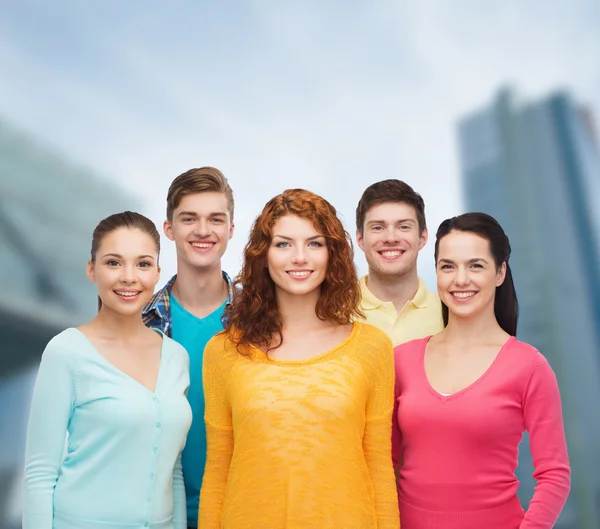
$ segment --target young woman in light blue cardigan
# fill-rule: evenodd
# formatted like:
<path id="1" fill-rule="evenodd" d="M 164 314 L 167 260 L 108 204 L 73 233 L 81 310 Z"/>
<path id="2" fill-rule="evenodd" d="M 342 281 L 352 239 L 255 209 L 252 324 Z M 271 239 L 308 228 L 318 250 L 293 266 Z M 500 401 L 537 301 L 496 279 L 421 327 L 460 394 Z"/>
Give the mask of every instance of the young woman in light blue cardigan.
<path id="1" fill-rule="evenodd" d="M 142 307 L 150 298 L 159 279 L 158 261 L 160 238 L 155 226 L 148 218 L 136 213 L 126 212 L 110 216 L 100 222 L 93 234 L 91 257 L 87 270 L 88 276 L 98 287 L 100 310 L 92 321 L 77 328 L 69 328 L 52 339 L 43 353 L 33 395 L 27 440 L 24 490 L 23 529 L 184 529 L 186 525 L 185 494 L 181 466 L 181 454 L 192 419 L 186 393 L 189 383 L 189 360 L 185 349 L 164 334 L 146 328 L 141 319 Z"/>

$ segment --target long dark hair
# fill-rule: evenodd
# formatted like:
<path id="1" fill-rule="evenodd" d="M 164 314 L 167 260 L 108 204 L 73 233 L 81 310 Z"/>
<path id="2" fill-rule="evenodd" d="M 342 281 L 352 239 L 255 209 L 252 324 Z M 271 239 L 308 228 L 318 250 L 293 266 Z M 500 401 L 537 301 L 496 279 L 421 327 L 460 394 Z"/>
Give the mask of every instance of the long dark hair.
<path id="1" fill-rule="evenodd" d="M 452 231 L 458 231 L 474 233 L 487 240 L 497 269 L 506 262 L 506 274 L 503 283 L 496 288 L 494 306 L 494 311 L 496 319 L 501 328 L 510 335 L 515 336 L 517 331 L 518 315 L 518 303 L 513 279 L 509 263 L 511 248 L 509 240 L 501 226 L 492 216 L 478 212 L 467 213 L 444 220 L 437 230 L 434 255 L 437 270 L 439 244 L 441 239 Z M 444 325 L 448 325 L 448 307 L 442 302 L 442 310 Z"/>
<path id="2" fill-rule="evenodd" d="M 102 241 L 107 235 L 120 228 L 138 229 L 151 237 L 155 244 L 157 253 L 160 253 L 160 236 L 154 223 L 148 218 L 136 212 L 126 211 L 121 213 L 117 213 L 109 216 L 100 221 L 94 230 L 92 237 L 91 254 L 91 262 L 95 264 L 96 255 Z M 100 297 L 98 297 L 98 311 L 100 311 L 102 304 Z"/>

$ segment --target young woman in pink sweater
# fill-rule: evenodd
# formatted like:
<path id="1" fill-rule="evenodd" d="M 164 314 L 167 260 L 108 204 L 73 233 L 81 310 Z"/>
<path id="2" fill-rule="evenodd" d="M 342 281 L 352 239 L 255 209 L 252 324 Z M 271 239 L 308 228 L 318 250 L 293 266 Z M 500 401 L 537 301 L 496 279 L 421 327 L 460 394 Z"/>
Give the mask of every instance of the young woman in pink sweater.
<path id="1" fill-rule="evenodd" d="M 491 217 L 482 213 L 468 213 L 445 221 L 438 228 L 435 249 L 438 292 L 442 301 L 445 328 L 436 335 L 404 344 L 395 348 L 396 390 L 393 436 L 393 459 L 398 478 L 400 515 L 403 529 L 550 529 L 556 522 L 570 491 L 570 470 L 564 432 L 559 391 L 554 373 L 543 355 L 533 347 L 516 339 L 518 305 L 509 263 L 510 244 L 500 225 Z M 516 495 L 519 483 L 514 474 L 518 461 L 518 447 L 524 431 L 529 431 L 537 487 L 526 513 Z"/>

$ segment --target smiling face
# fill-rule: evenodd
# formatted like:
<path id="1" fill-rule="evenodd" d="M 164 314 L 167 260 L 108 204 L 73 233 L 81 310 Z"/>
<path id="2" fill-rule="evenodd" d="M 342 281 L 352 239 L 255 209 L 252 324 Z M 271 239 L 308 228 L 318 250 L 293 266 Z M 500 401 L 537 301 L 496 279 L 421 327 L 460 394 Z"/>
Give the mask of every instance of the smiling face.
<path id="1" fill-rule="evenodd" d="M 295 296 L 314 295 L 318 298 L 321 285 L 325 279 L 329 258 L 326 240 L 315 228 L 312 222 L 295 215 L 285 215 L 276 221 L 272 229 L 272 239 L 267 256 L 267 265 L 270 276 L 275 284 L 278 297 L 286 294 Z"/>
<path id="2" fill-rule="evenodd" d="M 167 237 L 175 242 L 178 259 L 178 270 L 182 267 L 199 270 L 206 270 L 216 266 L 220 266 L 221 259 L 233 234 L 234 226 L 231 220 L 228 199 L 224 193 L 216 192 L 203 192 L 183 196 L 173 212 L 172 221 L 165 221 L 164 230 Z"/>
<path id="3" fill-rule="evenodd" d="M 438 293 L 442 302 L 448 307 L 449 317 L 469 318 L 486 312 L 494 317 L 494 304 L 496 288 L 503 283 L 506 273 L 506 264 L 504 263 L 498 268 L 490 251 L 489 242 L 484 238 L 473 233 L 454 230 L 450 232 L 439 240 L 438 259 L 436 264 Z"/>
<path id="4" fill-rule="evenodd" d="M 158 254 L 155 242 L 151 236 L 137 228 L 119 228 L 105 235 L 101 241 L 93 261 L 88 262 L 87 271 L 88 278 L 97 285 L 99 297 L 102 301 L 102 311 L 109 310 L 125 316 L 140 314 L 143 307 L 151 298 L 160 277 L 160 270 L 158 266 Z"/>
<path id="5" fill-rule="evenodd" d="M 420 233 L 415 207 L 403 202 L 383 202 L 375 205 L 368 210 L 364 218 L 363 233 L 357 232 L 357 243 L 364 252 L 369 268 L 369 274 L 392 277 L 401 277 L 407 273 L 415 270 L 418 253 L 426 244 L 428 235 L 426 228 Z"/>

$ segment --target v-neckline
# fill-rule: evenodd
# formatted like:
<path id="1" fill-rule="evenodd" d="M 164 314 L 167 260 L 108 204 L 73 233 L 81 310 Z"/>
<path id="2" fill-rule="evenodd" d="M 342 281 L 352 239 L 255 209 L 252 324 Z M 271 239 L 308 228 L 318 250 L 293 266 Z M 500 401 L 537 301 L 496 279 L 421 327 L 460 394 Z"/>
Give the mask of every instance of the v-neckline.
<path id="1" fill-rule="evenodd" d="M 423 342 L 421 354 L 421 369 L 422 375 L 429 390 L 435 397 L 444 402 L 459 397 L 479 385 L 484 379 L 488 377 L 489 373 L 495 369 L 495 365 L 499 362 L 504 353 L 507 348 L 508 344 L 517 339 L 513 336 L 510 336 L 502 345 L 498 351 L 495 358 L 484 372 L 470 384 L 458 391 L 447 395 L 443 395 L 434 388 L 429 381 L 425 367 L 425 356 L 428 343 L 432 336 L 428 336 Z"/>
<path id="2" fill-rule="evenodd" d="M 158 329 L 152 328 L 151 330 L 162 336 L 162 339 L 159 365 L 155 381 L 153 390 L 135 378 L 116 366 L 101 353 L 87 336 L 80 330 L 75 327 L 72 328 L 79 333 L 88 344 L 95 355 L 97 356 L 107 365 L 122 376 L 131 381 L 136 385 L 142 388 L 153 395 L 157 395 L 163 365 L 165 342 L 165 336 L 163 332 Z"/>

